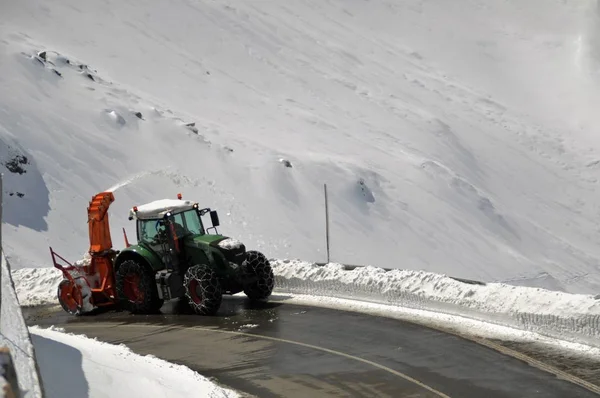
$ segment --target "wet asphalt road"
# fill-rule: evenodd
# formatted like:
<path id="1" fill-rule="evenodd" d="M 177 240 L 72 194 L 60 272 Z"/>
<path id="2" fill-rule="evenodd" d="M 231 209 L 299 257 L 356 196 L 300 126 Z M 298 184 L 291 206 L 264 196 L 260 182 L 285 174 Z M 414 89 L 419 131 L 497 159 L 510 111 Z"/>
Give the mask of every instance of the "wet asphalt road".
<path id="1" fill-rule="evenodd" d="M 600 396 L 590 391 L 531 366 L 526 363 L 465 339 L 421 326 L 393 319 L 337 310 L 285 304 L 285 298 L 253 307 L 244 297 L 225 297 L 217 317 L 205 317 L 189 314 L 182 306 L 166 304 L 159 315 L 135 315 L 113 311 L 75 318 L 65 313 L 58 307 L 30 309 L 24 311 L 29 324 L 61 326 L 69 332 L 84 334 L 111 343 L 123 343 L 139 354 L 152 354 L 160 358 L 187 366 L 223 385 L 253 396 L 266 397 L 546 397 L 576 398 Z"/>

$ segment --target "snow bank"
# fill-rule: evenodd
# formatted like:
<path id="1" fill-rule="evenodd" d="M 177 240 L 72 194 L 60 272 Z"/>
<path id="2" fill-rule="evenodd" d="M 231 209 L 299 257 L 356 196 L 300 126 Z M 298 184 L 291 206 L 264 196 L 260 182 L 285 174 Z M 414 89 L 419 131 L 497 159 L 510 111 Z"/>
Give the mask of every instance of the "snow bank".
<path id="1" fill-rule="evenodd" d="M 402 306 L 410 308 L 427 310 L 466 317 L 538 333 L 544 335 L 600 347 L 600 300 L 590 295 L 570 294 L 542 289 L 494 283 L 478 285 L 462 282 L 443 275 L 421 271 L 401 270 L 386 270 L 373 267 L 361 267 L 348 271 L 344 265 L 336 264 L 319 265 L 300 261 L 281 260 L 271 260 L 276 278 L 276 289 L 285 292 L 326 296 Z"/>
<path id="2" fill-rule="evenodd" d="M 116 345 L 105 343 L 80 335 L 68 334 L 57 328 L 44 329 L 34 326 L 30 328 L 38 357 L 40 371 L 48 398 L 73 396 L 80 397 L 181 397 L 200 396 L 210 398 L 232 398 L 240 396 L 235 392 L 218 386 L 206 378 L 184 366 L 172 364 L 150 355 L 144 356 L 137 355 L 124 345 Z M 56 366 L 56 358 L 61 358 L 61 366 Z"/>
<path id="3" fill-rule="evenodd" d="M 51 268 L 28 268 L 12 270 L 12 276 L 15 286 L 15 290 L 22 306 L 31 306 L 49 304 L 54 304 L 58 303 L 57 296 L 57 291 L 58 285 L 63 278 L 61 271 L 53 267 Z"/>
<path id="4" fill-rule="evenodd" d="M 18 300 L 11 277 L 9 264 L 2 252 L 1 257 L 0 296 L 1 294 L 0 313 L 0 346 L 5 346 L 9 348 L 16 368 L 20 388 L 25 398 L 42 396 L 42 389 L 37 371 L 37 367 L 34 349 L 20 308 Z"/>
<path id="5" fill-rule="evenodd" d="M 276 279 L 276 291 L 323 296 L 386 304 L 461 316 L 505 326 L 509 326 L 561 339 L 600 347 L 600 299 L 590 295 L 572 294 L 536 288 L 509 285 L 500 283 L 476 284 L 465 283 L 440 274 L 409 270 L 386 270 L 369 266 L 348 270 L 344 265 L 336 264 L 319 265 L 301 261 L 270 259 Z M 56 288 L 61 279 L 61 274 L 50 268 L 13 270 L 13 276 L 22 305 L 35 305 L 47 303 L 57 303 Z"/>

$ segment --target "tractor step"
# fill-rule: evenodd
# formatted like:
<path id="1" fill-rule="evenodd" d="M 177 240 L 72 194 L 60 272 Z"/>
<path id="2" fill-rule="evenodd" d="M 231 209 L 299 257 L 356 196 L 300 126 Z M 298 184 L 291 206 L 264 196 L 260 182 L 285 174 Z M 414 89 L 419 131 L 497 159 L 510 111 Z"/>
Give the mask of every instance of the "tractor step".
<path id="1" fill-rule="evenodd" d="M 165 270 L 166 271 L 160 271 L 156 273 L 155 278 L 160 299 L 169 300 L 183 296 L 185 294 L 185 290 L 183 286 L 183 281 L 180 275 L 174 272 L 170 272 Z"/>

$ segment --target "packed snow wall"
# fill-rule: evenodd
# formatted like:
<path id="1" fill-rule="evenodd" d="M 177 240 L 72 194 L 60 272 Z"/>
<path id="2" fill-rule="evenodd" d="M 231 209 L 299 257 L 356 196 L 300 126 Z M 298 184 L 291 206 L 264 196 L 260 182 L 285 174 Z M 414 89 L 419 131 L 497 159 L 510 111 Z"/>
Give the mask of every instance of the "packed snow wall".
<path id="1" fill-rule="evenodd" d="M 573 294 L 539 288 L 465 280 L 425 271 L 392 269 L 334 264 L 318 264 L 296 260 L 284 260 L 270 258 L 276 280 L 276 292 L 309 295 L 354 300 L 446 314 L 463 317 L 532 332 L 569 341 L 600 347 L 600 295 Z M 56 287 L 63 276 L 55 269 L 47 267 L 14 270 L 12 275 L 22 304 L 30 306 L 58 303 L 56 296 Z"/>
<path id="2" fill-rule="evenodd" d="M 22 313 L 11 275 L 10 266 L 2 250 L 1 254 L 0 287 L 0 347 L 8 347 L 16 370 L 19 386 L 21 393 L 16 395 L 25 398 L 43 397 L 43 390 L 31 338 Z M 2 207 L 2 181 L 0 175 L 0 215 Z M 1 233 L 0 235 L 0 249 L 1 247 Z"/>
<path id="3" fill-rule="evenodd" d="M 298 261 L 287 261 L 271 260 L 276 280 L 276 291 L 341 298 L 436 312 L 459 316 L 533 332 L 556 338 L 600 347 L 600 296 L 572 294 L 542 289 L 496 283 L 459 280 L 444 275 L 421 271 L 396 269 L 390 270 L 372 267 L 351 267 L 338 264 L 316 264 Z"/>

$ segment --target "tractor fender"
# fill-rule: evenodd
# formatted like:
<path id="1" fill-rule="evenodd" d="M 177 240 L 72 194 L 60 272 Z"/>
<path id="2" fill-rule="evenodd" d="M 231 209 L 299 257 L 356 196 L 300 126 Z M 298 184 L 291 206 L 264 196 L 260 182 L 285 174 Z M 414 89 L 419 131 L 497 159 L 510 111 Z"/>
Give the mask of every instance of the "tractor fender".
<path id="1" fill-rule="evenodd" d="M 203 264 L 210 265 L 213 261 L 209 253 L 206 252 L 205 249 L 200 249 L 192 255 L 188 256 L 187 260 L 190 265 L 195 264 Z"/>
<path id="2" fill-rule="evenodd" d="M 209 256 L 213 258 L 210 258 L 216 263 L 222 263 L 219 265 L 225 266 L 229 263 L 224 254 L 218 249 L 214 247 L 210 246 L 209 247 Z"/>
<path id="3" fill-rule="evenodd" d="M 134 260 L 139 261 L 149 267 L 155 272 L 165 268 L 157 255 L 151 251 L 141 246 L 137 245 L 133 245 L 121 251 L 115 260 L 114 265 L 114 271 L 116 272 L 122 263 L 127 260 Z"/>
<path id="4" fill-rule="evenodd" d="M 186 255 L 186 260 L 189 265 L 198 264 L 205 264 L 209 265 L 214 262 L 213 255 L 213 248 L 203 241 L 198 241 L 189 242 L 186 244 L 187 250 Z"/>

